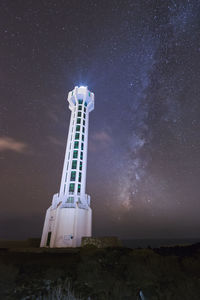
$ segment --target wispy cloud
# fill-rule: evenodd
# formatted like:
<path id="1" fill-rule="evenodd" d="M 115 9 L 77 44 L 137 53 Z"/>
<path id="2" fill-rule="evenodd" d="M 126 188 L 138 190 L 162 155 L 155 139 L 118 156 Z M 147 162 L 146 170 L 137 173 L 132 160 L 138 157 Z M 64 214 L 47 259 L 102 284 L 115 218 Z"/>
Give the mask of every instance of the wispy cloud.
<path id="1" fill-rule="evenodd" d="M 47 114 L 48 116 L 51 120 L 52 121 L 56 123 L 60 122 L 59 121 L 59 118 L 57 114 L 53 111 L 49 111 L 51 110 L 47 111 Z"/>
<path id="2" fill-rule="evenodd" d="M 94 152 L 100 149 L 104 149 L 111 145 L 113 141 L 110 135 L 105 131 L 101 131 L 92 135 L 90 139 L 89 140 L 89 149 Z"/>
<path id="3" fill-rule="evenodd" d="M 62 147 L 66 145 L 66 141 L 65 143 L 64 141 L 52 136 L 48 136 L 48 139 L 51 144 L 58 146 L 62 146 Z"/>
<path id="4" fill-rule="evenodd" d="M 98 132 L 93 135 L 92 138 L 94 140 L 105 143 L 109 143 L 113 140 L 112 139 L 109 135 L 109 134 L 104 131 L 100 131 L 102 132 Z"/>
<path id="5" fill-rule="evenodd" d="M 13 151 L 13 152 L 22 153 L 26 153 L 28 148 L 27 144 L 24 143 L 20 141 L 16 140 L 12 138 L 3 136 L 4 137 L 0 137 L 0 152 Z"/>

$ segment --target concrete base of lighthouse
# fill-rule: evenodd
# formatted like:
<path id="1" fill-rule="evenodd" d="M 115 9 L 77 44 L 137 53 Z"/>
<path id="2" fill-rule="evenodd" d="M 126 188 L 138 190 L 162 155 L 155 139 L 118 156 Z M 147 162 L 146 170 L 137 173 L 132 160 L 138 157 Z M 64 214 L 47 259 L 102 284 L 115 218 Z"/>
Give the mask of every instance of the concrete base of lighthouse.
<path id="1" fill-rule="evenodd" d="M 53 209 L 52 206 L 47 210 L 45 220 L 40 247 L 48 247 L 52 248 L 61 247 L 77 247 L 81 246 L 81 241 L 82 237 L 90 237 L 92 232 L 92 211 L 90 207 L 86 208 L 80 208 L 77 203 L 75 207 L 62 207 L 61 205 Z"/>

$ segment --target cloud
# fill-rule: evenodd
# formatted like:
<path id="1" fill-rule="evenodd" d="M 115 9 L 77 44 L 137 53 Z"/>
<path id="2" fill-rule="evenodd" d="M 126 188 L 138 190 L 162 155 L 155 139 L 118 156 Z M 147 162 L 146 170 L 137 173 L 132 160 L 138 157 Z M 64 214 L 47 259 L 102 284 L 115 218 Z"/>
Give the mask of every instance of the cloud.
<path id="1" fill-rule="evenodd" d="M 24 143 L 16 140 L 12 138 L 3 136 L 5 137 L 0 137 L 0 152 L 11 151 L 19 153 L 26 153 L 27 151 L 27 144 Z"/>
<path id="2" fill-rule="evenodd" d="M 55 112 L 49 110 L 48 112 L 47 110 L 47 114 L 48 116 L 51 120 L 52 121 L 56 123 L 60 122 L 59 121 L 59 118 Z"/>
<path id="3" fill-rule="evenodd" d="M 99 150 L 105 149 L 113 143 L 113 141 L 111 137 L 108 133 L 104 131 L 100 131 L 92 135 L 90 139 L 89 137 L 89 147 L 90 151 L 95 152 Z"/>
<path id="4" fill-rule="evenodd" d="M 110 136 L 104 131 L 100 131 L 102 132 L 99 132 L 93 135 L 92 138 L 94 140 L 105 143 L 110 143 L 112 140 Z"/>
<path id="5" fill-rule="evenodd" d="M 60 140 L 57 138 L 52 136 L 48 136 L 48 139 L 51 144 L 58 146 L 62 146 L 62 147 L 66 145 L 66 142 L 62 141 L 64 140 Z"/>

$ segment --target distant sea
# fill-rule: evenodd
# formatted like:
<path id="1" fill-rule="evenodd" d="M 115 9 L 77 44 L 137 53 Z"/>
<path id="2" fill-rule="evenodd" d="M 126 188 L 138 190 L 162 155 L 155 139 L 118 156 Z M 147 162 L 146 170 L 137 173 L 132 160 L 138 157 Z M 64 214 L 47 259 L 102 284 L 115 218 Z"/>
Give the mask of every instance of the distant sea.
<path id="1" fill-rule="evenodd" d="M 157 248 L 167 246 L 174 246 L 178 245 L 181 246 L 195 244 L 200 242 L 200 238 L 183 238 L 181 239 L 121 239 L 123 247 L 124 246 L 130 248 L 148 248 L 146 247 Z"/>

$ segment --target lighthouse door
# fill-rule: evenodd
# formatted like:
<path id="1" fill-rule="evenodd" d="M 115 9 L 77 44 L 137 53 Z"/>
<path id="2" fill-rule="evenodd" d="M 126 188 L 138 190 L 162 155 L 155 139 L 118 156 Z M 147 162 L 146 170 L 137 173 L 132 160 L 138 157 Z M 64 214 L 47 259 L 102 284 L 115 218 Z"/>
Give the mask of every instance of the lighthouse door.
<path id="1" fill-rule="evenodd" d="M 50 246 L 51 234 L 53 232 L 48 232 L 47 241 L 46 246 L 49 247 Z"/>

